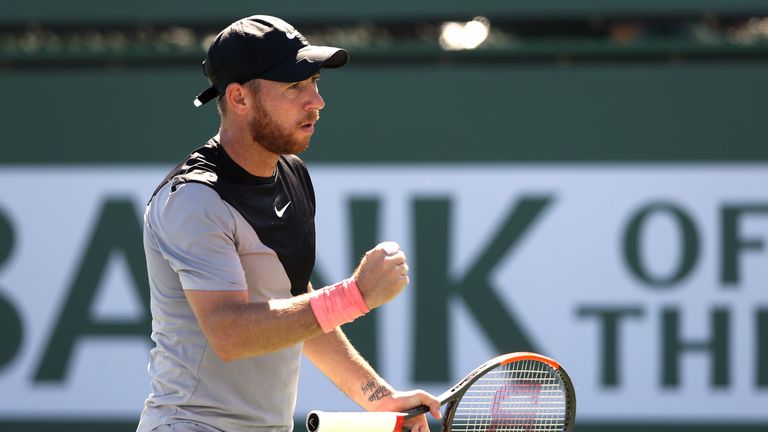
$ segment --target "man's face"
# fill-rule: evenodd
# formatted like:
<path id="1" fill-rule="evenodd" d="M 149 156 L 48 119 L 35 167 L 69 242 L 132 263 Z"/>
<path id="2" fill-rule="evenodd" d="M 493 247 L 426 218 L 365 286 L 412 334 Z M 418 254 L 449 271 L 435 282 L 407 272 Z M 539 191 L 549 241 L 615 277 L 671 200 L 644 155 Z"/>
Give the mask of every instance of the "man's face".
<path id="1" fill-rule="evenodd" d="M 254 95 L 256 102 L 253 109 L 250 124 L 250 131 L 252 139 L 268 151 L 277 154 L 297 154 L 303 152 L 309 145 L 311 137 L 314 132 L 314 125 L 319 119 L 319 112 L 324 106 L 324 102 L 318 92 L 317 83 L 319 79 L 319 73 L 306 80 L 294 83 L 285 83 L 265 80 L 261 80 L 257 90 Z"/>

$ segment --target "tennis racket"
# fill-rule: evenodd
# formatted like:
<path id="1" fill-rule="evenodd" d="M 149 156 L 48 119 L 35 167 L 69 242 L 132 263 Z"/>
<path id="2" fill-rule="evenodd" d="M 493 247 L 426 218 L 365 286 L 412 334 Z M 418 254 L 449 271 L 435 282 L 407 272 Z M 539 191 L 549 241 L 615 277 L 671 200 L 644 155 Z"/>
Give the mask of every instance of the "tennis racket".
<path id="1" fill-rule="evenodd" d="M 447 391 L 438 396 L 441 405 L 447 404 L 443 417 L 442 432 L 573 432 L 576 410 L 575 392 L 569 376 L 559 363 L 552 359 L 536 353 L 521 352 L 501 355 L 481 365 Z M 429 412 L 428 406 L 421 406 L 402 413 L 359 412 L 351 413 L 312 411 L 307 418 L 307 431 L 312 432 L 400 432 L 405 419 Z"/>

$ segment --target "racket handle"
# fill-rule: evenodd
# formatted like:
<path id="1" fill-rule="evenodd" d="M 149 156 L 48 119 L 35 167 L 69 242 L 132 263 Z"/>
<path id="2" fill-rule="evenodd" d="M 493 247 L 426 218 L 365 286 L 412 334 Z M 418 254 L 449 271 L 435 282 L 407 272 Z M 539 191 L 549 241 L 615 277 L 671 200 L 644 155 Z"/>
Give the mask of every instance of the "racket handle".
<path id="1" fill-rule="evenodd" d="M 425 405 L 421 405 L 414 408 L 408 410 L 404 412 L 405 416 L 406 419 L 410 418 L 426 413 L 430 411 L 429 407 Z"/>

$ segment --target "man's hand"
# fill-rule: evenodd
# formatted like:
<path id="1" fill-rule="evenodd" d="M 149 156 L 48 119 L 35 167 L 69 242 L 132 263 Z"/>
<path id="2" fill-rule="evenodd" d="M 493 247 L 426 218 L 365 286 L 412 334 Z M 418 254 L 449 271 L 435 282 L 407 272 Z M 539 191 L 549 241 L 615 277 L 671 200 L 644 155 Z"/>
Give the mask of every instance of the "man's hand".
<path id="1" fill-rule="evenodd" d="M 422 405 L 429 406 L 431 416 L 439 420 L 442 416 L 440 410 L 440 403 L 434 396 L 422 390 L 415 390 L 403 392 L 393 392 L 390 397 L 384 398 L 376 405 L 374 411 L 403 412 Z M 404 427 L 410 428 L 414 432 L 429 432 L 429 428 L 426 416 L 423 414 L 404 421 Z"/>
<path id="2" fill-rule="evenodd" d="M 409 270 L 405 255 L 394 242 L 383 242 L 367 252 L 353 275 L 359 289 L 369 309 L 373 309 L 389 301 L 399 294 L 409 282 L 408 274 Z"/>

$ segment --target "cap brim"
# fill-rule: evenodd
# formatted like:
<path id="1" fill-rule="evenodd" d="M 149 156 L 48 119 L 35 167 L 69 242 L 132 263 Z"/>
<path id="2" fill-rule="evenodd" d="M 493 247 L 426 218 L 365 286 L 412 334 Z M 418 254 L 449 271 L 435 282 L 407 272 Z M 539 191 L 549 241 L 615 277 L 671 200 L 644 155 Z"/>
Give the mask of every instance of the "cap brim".
<path id="1" fill-rule="evenodd" d="M 297 54 L 297 61 L 320 62 L 323 68 L 338 68 L 347 64 L 349 60 L 349 55 L 347 51 L 341 48 L 324 46 L 308 46 L 301 49 Z"/>
<path id="2" fill-rule="evenodd" d="M 299 50 L 296 56 L 287 59 L 277 64 L 273 67 L 257 76 L 259 78 L 283 82 L 295 82 L 302 81 L 310 77 L 323 68 L 338 68 L 347 64 L 349 60 L 349 55 L 347 51 L 341 48 L 322 46 L 308 46 Z"/>

